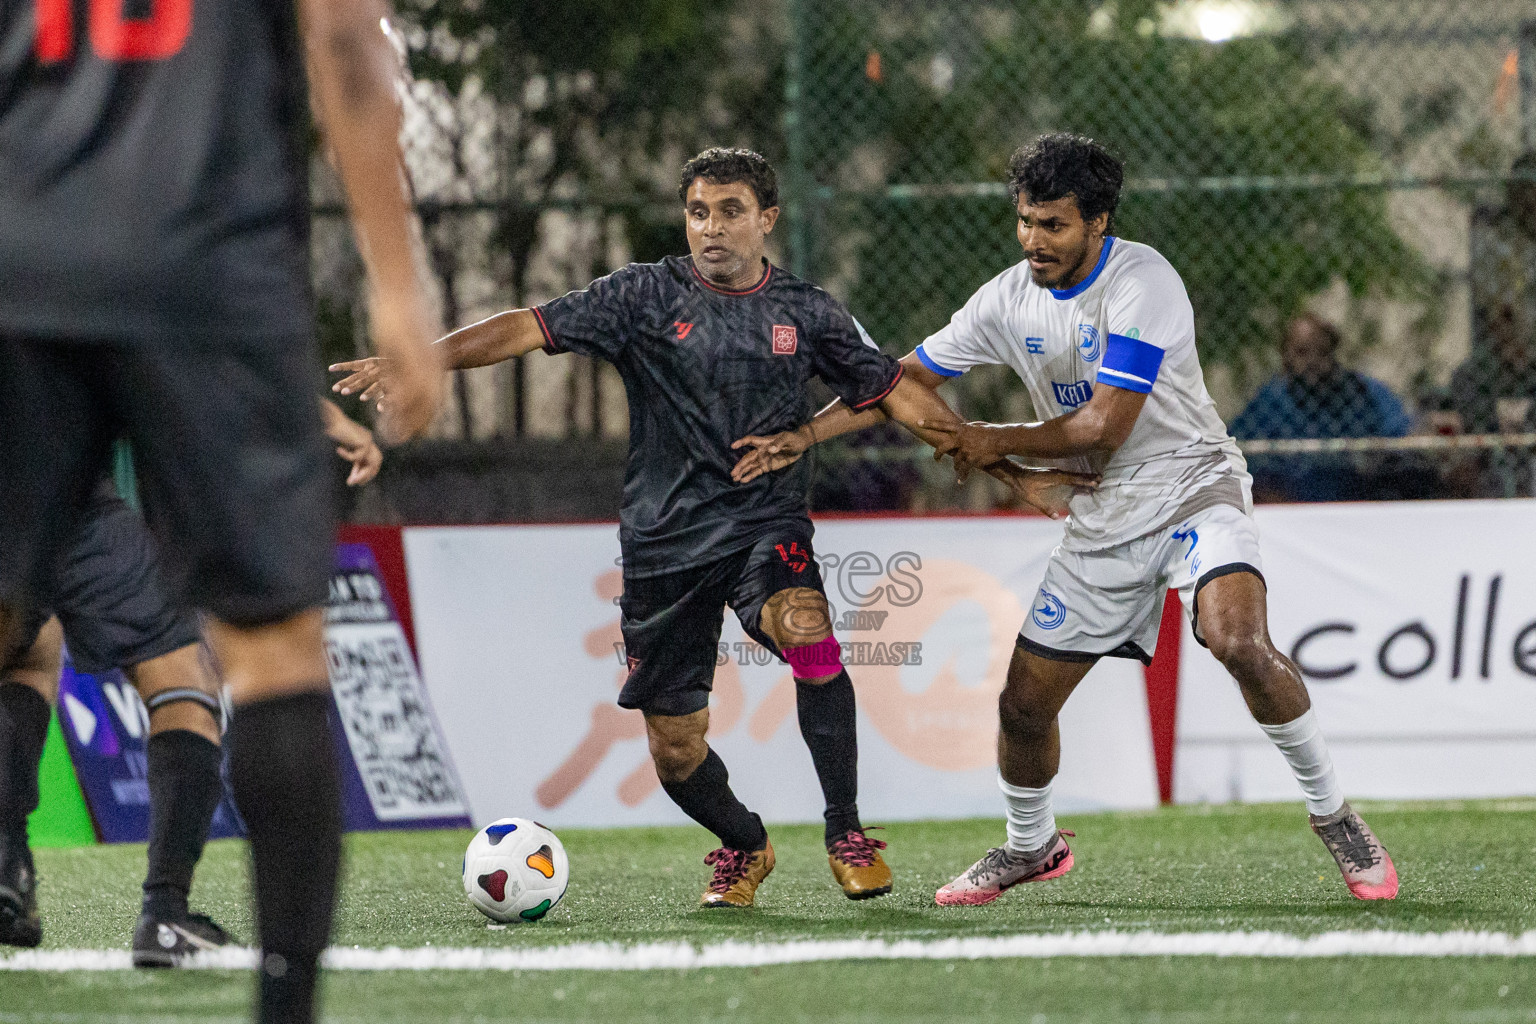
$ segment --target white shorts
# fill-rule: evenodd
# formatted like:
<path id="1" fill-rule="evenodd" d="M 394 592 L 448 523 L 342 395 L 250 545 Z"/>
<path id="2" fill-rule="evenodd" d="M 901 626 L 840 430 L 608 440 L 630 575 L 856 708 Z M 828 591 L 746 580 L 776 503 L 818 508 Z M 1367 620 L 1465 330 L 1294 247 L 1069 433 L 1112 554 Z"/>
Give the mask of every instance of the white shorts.
<path id="1" fill-rule="evenodd" d="M 1196 639 L 1201 642 L 1195 596 L 1211 580 L 1236 572 L 1250 572 L 1263 580 L 1257 530 L 1250 516 L 1230 505 L 1216 505 L 1165 529 L 1100 551 L 1079 552 L 1055 548 L 1018 642 L 1025 650 L 1057 661 L 1093 661 L 1103 656 L 1136 658 L 1149 665 L 1156 648 L 1166 591 L 1176 587 L 1193 624 Z"/>

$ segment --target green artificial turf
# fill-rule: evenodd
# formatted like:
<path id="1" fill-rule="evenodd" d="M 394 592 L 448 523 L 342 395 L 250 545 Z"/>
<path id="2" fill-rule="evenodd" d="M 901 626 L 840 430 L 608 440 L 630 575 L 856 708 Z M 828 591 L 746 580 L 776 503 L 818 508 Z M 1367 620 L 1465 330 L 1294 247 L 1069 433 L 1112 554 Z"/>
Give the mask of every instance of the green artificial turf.
<path id="1" fill-rule="evenodd" d="M 1504 960 L 1345 960 L 1283 961 L 1170 958 L 1158 959 L 809 964 L 771 968 L 685 972 L 331 973 L 325 980 L 325 1021 L 353 1024 L 592 1022 L 596 1024 L 676 1024 L 702 1022 L 745 1024 L 900 1024 L 989 1021 L 1047 1024 L 1130 1022 L 1138 1024 L 1218 1024 L 1265 1021 L 1376 1024 L 1459 1022 L 1479 1024 L 1536 1020 L 1536 980 L 1528 962 Z M 251 979 L 223 973 L 189 972 L 178 975 L 14 976 L 0 979 L 0 1024 L 105 1024 L 118 1021 L 239 1022 L 248 1020 Z"/>
<path id="2" fill-rule="evenodd" d="M 1363 810 L 1394 855 L 1404 887 L 1395 902 L 1363 904 L 1350 898 L 1299 805 L 1193 809 L 1067 817 L 1078 865 L 1065 879 L 1016 889 L 988 908 L 933 907 L 932 892 L 1001 838 L 1001 822 L 898 823 L 883 832 L 898 886 L 892 897 L 857 903 L 844 899 L 831 883 L 817 827 L 774 827 L 778 866 L 750 912 L 702 911 L 695 905 L 709 874 L 700 859 L 712 844 L 699 828 L 561 831 L 573 865 L 570 893 L 541 923 L 491 930 L 463 898 L 457 870 L 469 832 L 385 833 L 351 836 L 337 944 L 365 946 L 529 946 L 554 943 L 940 937 L 1080 930 L 1272 930 L 1302 935 L 1336 929 L 1523 931 L 1536 928 L 1536 803 L 1364 805 Z M 1536 962 L 1529 958 L 1272 960 L 1183 958 L 837 963 L 696 972 L 337 972 L 329 975 L 329 1017 L 338 1020 L 763 1021 L 1074 1020 L 1536 1021 Z M 0 975 L 0 1022 L 243 1019 L 250 979 L 236 973 Z M 37 851 L 47 947 L 123 948 L 128 941 L 143 864 L 143 846 Z M 241 843 L 211 843 L 192 900 L 244 939 L 251 934 Z"/>

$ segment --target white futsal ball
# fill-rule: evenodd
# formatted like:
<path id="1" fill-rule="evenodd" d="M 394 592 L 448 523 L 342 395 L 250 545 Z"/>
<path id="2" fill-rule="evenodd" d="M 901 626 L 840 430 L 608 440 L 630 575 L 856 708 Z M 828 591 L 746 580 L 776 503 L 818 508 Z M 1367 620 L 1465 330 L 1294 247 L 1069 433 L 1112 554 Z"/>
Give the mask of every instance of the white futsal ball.
<path id="1" fill-rule="evenodd" d="M 525 818 L 504 818 L 487 825 L 474 836 L 465 854 L 462 872 L 464 888 L 469 901 L 490 919 L 500 923 L 538 920 L 557 904 L 565 893 L 569 878 L 568 858 L 559 839 L 547 828 Z"/>

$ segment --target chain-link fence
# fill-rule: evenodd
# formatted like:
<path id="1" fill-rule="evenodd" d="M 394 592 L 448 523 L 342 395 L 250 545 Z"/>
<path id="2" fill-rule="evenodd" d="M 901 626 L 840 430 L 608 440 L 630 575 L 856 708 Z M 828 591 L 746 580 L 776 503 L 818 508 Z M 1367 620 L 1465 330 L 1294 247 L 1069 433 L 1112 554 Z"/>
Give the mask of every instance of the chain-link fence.
<path id="1" fill-rule="evenodd" d="M 553 296 L 623 262 L 684 250 L 673 176 L 682 159 L 709 143 L 752 145 L 775 161 L 783 178 L 785 217 L 777 257 L 838 294 L 889 351 L 903 354 L 946 321 L 977 286 L 1020 258 L 1003 173 L 1010 151 L 1043 131 L 1076 130 L 1106 143 L 1126 161 L 1128 179 L 1114 233 L 1156 246 L 1181 273 L 1194 303 L 1202 362 L 1218 406 L 1248 450 L 1260 496 L 1288 500 L 1530 494 L 1536 381 L 1536 155 L 1536 90 L 1536 5 L 1529 0 L 1306 0 L 1103 0 L 802 0 L 586 4 L 545 12 L 539 4 L 414 0 L 403 13 L 415 74 L 410 157 L 452 321 Z M 446 436 L 613 436 L 624 431 L 623 392 L 609 370 L 566 358 L 476 373 L 439 429 Z M 825 446 L 816 499 L 823 508 L 990 507 L 1001 496 L 984 480 L 961 492 L 895 429 Z M 975 418 L 1024 419 L 1034 412 L 1012 371 L 972 372 L 955 384 L 955 404 Z M 354 303 L 337 287 L 330 309 L 343 347 L 356 337 Z"/>
<path id="2" fill-rule="evenodd" d="M 905 352 L 943 322 L 977 286 L 1020 257 L 1002 174 L 1010 150 L 1046 130 L 1075 130 L 1106 143 L 1127 162 L 1128 181 L 1115 232 L 1159 248 L 1182 274 L 1194 302 L 1202 360 L 1219 407 L 1247 446 L 1262 496 L 1295 499 L 1530 493 L 1530 431 L 1536 422 L 1536 359 L 1531 355 L 1536 278 L 1536 167 L 1515 166 L 1536 137 L 1536 10 L 1530 3 L 1368 2 L 953 2 L 941 5 L 865 0 L 825 3 L 791 3 L 790 216 L 798 269 L 839 289 L 876 336 Z M 969 415 L 1014 419 L 1032 415 L 1024 391 L 1006 370 L 958 384 Z M 1418 445 L 1355 444 L 1356 453 L 1306 442 L 1328 438 L 1385 438 L 1436 432 L 1481 434 L 1487 447 L 1431 459 Z"/>

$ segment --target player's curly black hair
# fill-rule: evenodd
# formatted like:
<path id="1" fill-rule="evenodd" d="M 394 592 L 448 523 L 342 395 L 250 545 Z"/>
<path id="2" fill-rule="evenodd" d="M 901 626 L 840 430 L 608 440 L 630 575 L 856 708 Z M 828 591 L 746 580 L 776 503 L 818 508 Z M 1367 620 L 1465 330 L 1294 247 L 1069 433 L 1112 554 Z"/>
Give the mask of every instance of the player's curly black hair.
<path id="1" fill-rule="evenodd" d="M 772 167 L 764 157 L 754 151 L 738 148 L 713 147 L 702 152 L 684 164 L 681 172 L 678 193 L 680 200 L 686 203 L 688 190 L 696 178 L 703 178 L 707 183 L 717 185 L 744 183 L 751 188 L 758 201 L 760 209 L 766 210 L 779 204 L 777 177 Z"/>
<path id="2" fill-rule="evenodd" d="M 1008 184 L 1010 197 L 1016 206 L 1021 193 L 1033 202 L 1048 202 L 1072 195 L 1085 221 L 1107 212 L 1112 225 L 1124 176 L 1123 164 L 1102 145 L 1089 138 L 1069 133 L 1052 133 L 1040 136 L 1031 144 L 1021 147 L 1011 156 L 1008 166 Z"/>

